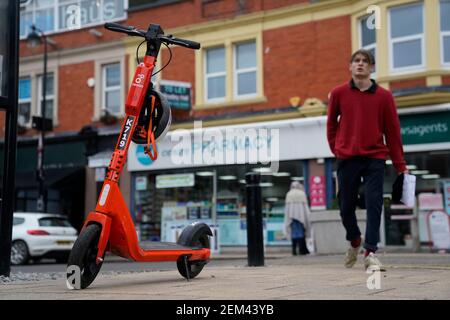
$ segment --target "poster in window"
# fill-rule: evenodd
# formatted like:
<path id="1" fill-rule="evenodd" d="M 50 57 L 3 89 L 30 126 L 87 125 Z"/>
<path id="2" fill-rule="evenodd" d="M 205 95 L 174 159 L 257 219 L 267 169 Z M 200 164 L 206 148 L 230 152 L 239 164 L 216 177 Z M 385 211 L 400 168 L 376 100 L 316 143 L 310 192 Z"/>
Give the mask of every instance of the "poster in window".
<path id="1" fill-rule="evenodd" d="M 326 192 L 325 177 L 323 176 L 311 176 L 309 180 L 310 192 L 310 204 L 311 210 L 325 210 L 326 208 Z"/>

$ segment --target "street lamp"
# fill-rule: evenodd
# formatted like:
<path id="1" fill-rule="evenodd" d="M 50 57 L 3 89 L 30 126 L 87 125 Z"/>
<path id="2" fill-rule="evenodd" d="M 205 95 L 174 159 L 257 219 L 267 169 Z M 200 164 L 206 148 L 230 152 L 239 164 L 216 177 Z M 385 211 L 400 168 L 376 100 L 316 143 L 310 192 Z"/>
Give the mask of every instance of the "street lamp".
<path id="1" fill-rule="evenodd" d="M 40 212 L 46 212 L 45 189 L 44 184 L 45 180 L 44 171 L 44 146 L 45 130 L 51 130 L 47 124 L 46 126 L 46 100 L 47 78 L 47 43 L 54 44 L 51 40 L 47 38 L 43 31 L 33 25 L 31 27 L 32 30 L 27 37 L 27 43 L 30 48 L 36 47 L 43 42 L 44 46 L 44 67 L 42 85 L 41 118 L 33 118 L 33 127 L 40 131 L 37 150 L 38 159 L 37 164 L 37 179 L 39 183 L 39 194 L 37 202 L 37 210 Z"/>

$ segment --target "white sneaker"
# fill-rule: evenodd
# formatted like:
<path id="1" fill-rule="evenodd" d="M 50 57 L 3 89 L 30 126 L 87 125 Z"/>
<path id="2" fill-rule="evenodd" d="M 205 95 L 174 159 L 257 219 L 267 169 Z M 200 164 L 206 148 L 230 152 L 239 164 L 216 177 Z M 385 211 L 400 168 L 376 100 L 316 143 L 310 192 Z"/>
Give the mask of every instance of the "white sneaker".
<path id="1" fill-rule="evenodd" d="M 384 267 L 373 252 L 372 251 L 369 255 L 364 258 L 364 264 L 366 271 L 368 270 L 373 272 L 378 271 L 386 271 L 385 267 Z"/>
<path id="2" fill-rule="evenodd" d="M 347 251 L 345 256 L 345 260 L 344 264 L 346 268 L 352 268 L 357 261 L 357 257 L 361 249 L 362 243 L 362 239 L 361 242 L 359 246 L 355 248 L 354 247 L 350 247 Z"/>

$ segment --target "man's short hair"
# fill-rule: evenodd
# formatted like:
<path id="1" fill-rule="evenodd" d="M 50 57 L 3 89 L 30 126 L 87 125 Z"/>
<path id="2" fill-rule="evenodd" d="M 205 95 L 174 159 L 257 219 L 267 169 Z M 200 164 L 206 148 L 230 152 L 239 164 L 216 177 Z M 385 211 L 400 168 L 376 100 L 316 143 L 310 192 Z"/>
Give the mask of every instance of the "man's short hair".
<path id="1" fill-rule="evenodd" d="M 369 62 L 370 65 L 375 65 L 375 59 L 373 55 L 370 51 L 364 49 L 360 49 L 356 51 L 352 54 L 350 61 L 351 64 L 357 55 L 359 54 L 364 56 Z"/>

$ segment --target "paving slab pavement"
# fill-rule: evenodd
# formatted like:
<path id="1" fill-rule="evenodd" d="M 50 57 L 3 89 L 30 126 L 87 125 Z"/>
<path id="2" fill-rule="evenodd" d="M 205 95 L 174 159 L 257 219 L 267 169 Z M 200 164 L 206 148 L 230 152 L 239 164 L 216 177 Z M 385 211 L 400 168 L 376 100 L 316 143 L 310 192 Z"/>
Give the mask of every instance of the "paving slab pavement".
<path id="1" fill-rule="evenodd" d="M 285 254 L 273 259 L 266 259 L 264 267 L 247 267 L 245 259 L 231 261 L 230 264 L 217 266 L 207 265 L 198 277 L 188 282 L 179 275 L 178 271 L 170 270 L 146 272 L 122 272 L 118 274 L 101 273 L 90 287 L 84 290 L 67 290 L 64 275 L 55 280 L 47 280 L 0 284 L 0 299 L 87 300 L 233 300 L 336 300 L 367 300 L 388 299 L 403 300 L 418 299 L 423 300 L 450 299 L 450 255 L 424 254 L 381 254 L 380 258 L 387 268 L 387 272 L 380 272 L 373 274 L 366 273 L 363 268 L 362 259 L 351 269 L 346 269 L 342 263 L 343 259 L 342 255 L 294 257 Z"/>

